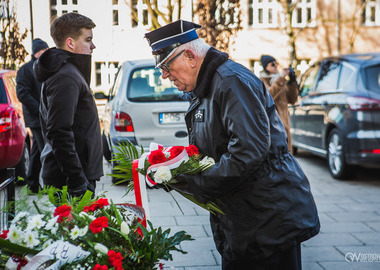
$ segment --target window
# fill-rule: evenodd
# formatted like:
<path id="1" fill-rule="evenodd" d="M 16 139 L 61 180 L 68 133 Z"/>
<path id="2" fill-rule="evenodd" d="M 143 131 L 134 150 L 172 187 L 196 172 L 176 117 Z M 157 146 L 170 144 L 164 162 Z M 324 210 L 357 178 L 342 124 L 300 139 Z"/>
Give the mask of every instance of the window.
<path id="1" fill-rule="evenodd" d="M 375 65 L 377 66 L 372 66 L 365 69 L 365 79 L 367 80 L 366 87 L 368 89 L 371 91 L 375 92 L 380 93 L 380 65 Z"/>
<path id="2" fill-rule="evenodd" d="M 58 17 L 62 15 L 67 13 L 72 12 L 78 13 L 78 0 L 50 0 L 50 19 L 53 20 L 58 16 Z"/>
<path id="3" fill-rule="evenodd" d="M 160 70 L 156 68 L 152 67 L 146 67 L 148 68 L 136 69 L 132 75 L 128 87 L 127 92 L 127 96 L 129 100 L 136 102 L 155 102 L 180 101 L 184 101 L 181 97 L 183 93 L 174 86 L 171 81 L 162 79 L 162 74 Z"/>
<path id="4" fill-rule="evenodd" d="M 342 89 L 349 81 L 352 74 L 353 74 L 354 70 L 352 67 L 345 63 L 342 63 L 339 79 L 338 84 L 338 89 Z"/>
<path id="5" fill-rule="evenodd" d="M 95 86 L 97 86 L 105 89 L 109 89 L 112 84 L 113 84 L 119 63 L 117 62 L 95 62 Z"/>
<path id="6" fill-rule="evenodd" d="M 248 18 L 248 22 L 250 26 L 259 27 L 277 27 L 278 25 L 277 16 L 280 5 L 276 1 L 272 0 L 249 0 L 249 5 L 248 10 L 249 14 Z"/>
<path id="7" fill-rule="evenodd" d="M 338 80 L 340 68 L 340 62 L 334 61 L 327 61 L 323 63 L 323 64 L 318 77 L 318 81 L 316 85 L 315 91 L 320 92 L 326 91 L 333 90 L 337 89 L 338 84 Z"/>
<path id="8" fill-rule="evenodd" d="M 319 64 L 313 66 L 302 76 L 301 80 L 301 84 L 300 93 L 301 97 L 307 96 L 309 93 L 313 88 L 315 84 L 315 83 L 319 68 Z"/>
<path id="9" fill-rule="evenodd" d="M 365 4 L 365 5 L 362 11 L 362 24 L 366 26 L 379 26 L 380 24 L 380 0 L 362 0 L 362 3 Z"/>
<path id="10" fill-rule="evenodd" d="M 305 27 L 307 26 L 312 27 L 316 26 L 316 0 L 301 0 L 297 5 L 297 6 L 293 12 L 292 26 L 296 27 Z M 293 3 L 297 0 L 292 0 Z"/>
<path id="11" fill-rule="evenodd" d="M 148 10 L 148 8 L 146 4 L 144 4 L 142 0 L 131 0 L 131 14 L 132 22 L 131 20 L 132 27 L 136 27 L 139 25 L 150 26 L 150 16 Z"/>
<path id="12" fill-rule="evenodd" d="M 119 24 L 119 11 L 118 0 L 113 0 L 112 3 L 113 4 L 112 7 L 112 14 L 113 22 L 113 26 L 118 26 Z"/>

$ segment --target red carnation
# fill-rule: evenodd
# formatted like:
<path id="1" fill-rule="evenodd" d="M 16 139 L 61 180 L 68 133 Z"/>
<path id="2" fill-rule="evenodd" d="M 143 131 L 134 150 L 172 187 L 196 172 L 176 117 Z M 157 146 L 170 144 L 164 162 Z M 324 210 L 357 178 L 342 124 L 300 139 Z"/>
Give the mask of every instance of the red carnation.
<path id="1" fill-rule="evenodd" d="M 0 234 L 0 238 L 5 239 L 6 239 L 9 232 L 9 230 L 2 230 Z"/>
<path id="2" fill-rule="evenodd" d="M 96 264 L 92 269 L 93 270 L 108 270 L 108 267 L 105 265 Z"/>
<path id="3" fill-rule="evenodd" d="M 108 261 L 113 267 L 114 265 L 115 270 L 123 270 L 122 264 L 122 260 L 123 258 L 120 252 L 117 252 L 117 253 L 113 250 L 109 250 L 107 255 L 109 256 Z"/>
<path id="4" fill-rule="evenodd" d="M 185 146 L 174 146 L 170 148 L 169 153 L 170 153 L 169 160 L 170 160 L 176 157 L 183 151 L 184 147 Z"/>
<path id="5" fill-rule="evenodd" d="M 185 148 L 189 156 L 192 156 L 199 155 L 199 149 L 194 145 L 188 145 L 190 146 L 186 147 Z"/>
<path id="6" fill-rule="evenodd" d="M 148 158 L 148 160 L 151 165 L 156 164 L 162 163 L 167 161 L 167 159 L 164 153 L 160 150 L 156 150 L 151 152 Z"/>
<path id="7" fill-rule="evenodd" d="M 94 234 L 96 234 L 102 231 L 103 229 L 108 227 L 108 221 L 107 217 L 103 216 L 98 218 L 97 218 L 90 223 L 89 228 Z"/>
<path id="8" fill-rule="evenodd" d="M 109 205 L 108 199 L 102 198 L 100 198 L 100 199 L 94 202 L 89 206 L 85 206 L 83 210 L 85 212 L 92 212 L 98 209 L 102 209 L 105 206 Z"/>
<path id="9" fill-rule="evenodd" d="M 65 205 L 60 206 L 55 209 L 54 216 L 59 216 L 57 222 L 60 223 L 64 220 L 65 217 L 69 217 L 72 207 L 65 204 Z"/>

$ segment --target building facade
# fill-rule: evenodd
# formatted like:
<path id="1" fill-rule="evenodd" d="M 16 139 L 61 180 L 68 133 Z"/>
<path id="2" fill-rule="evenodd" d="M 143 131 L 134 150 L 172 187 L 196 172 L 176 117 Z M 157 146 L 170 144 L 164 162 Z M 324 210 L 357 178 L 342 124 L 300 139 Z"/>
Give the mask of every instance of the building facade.
<path id="1" fill-rule="evenodd" d="M 244 0 L 240 0 L 242 16 L 242 29 L 237 35 L 231 48 L 230 53 L 231 58 L 250 68 L 257 74 L 262 69 L 259 61 L 261 54 L 271 54 L 277 59 L 282 67 L 288 67 L 290 57 L 289 37 L 286 32 L 287 17 L 280 2 L 287 2 L 298 3 L 292 14 L 292 24 L 295 37 L 295 43 L 298 62 L 296 68 L 302 73 L 312 60 L 324 56 L 342 53 L 380 51 L 380 0 Z M 31 40 L 38 37 L 47 41 L 50 46 L 55 46 L 50 36 L 50 24 L 53 18 L 68 12 L 78 12 L 91 18 L 97 26 L 93 29 L 95 48 L 92 58 L 93 63 L 91 83 L 91 88 L 95 91 L 108 91 L 112 84 L 118 65 L 124 61 L 151 57 L 151 52 L 147 42 L 143 37 L 150 27 L 150 22 L 147 7 L 141 0 L 16 0 L 17 19 L 21 29 L 26 28 L 30 30 L 25 43 L 27 50 L 31 52 Z M 197 0 L 182 0 L 181 19 L 192 20 L 192 4 Z M 166 9 L 167 0 L 159 0 L 162 11 Z"/>

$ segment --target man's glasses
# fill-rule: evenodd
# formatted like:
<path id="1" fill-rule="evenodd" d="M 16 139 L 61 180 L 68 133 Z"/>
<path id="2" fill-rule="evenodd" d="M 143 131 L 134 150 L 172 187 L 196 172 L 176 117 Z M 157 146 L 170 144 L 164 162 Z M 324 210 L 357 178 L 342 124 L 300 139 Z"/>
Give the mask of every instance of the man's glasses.
<path id="1" fill-rule="evenodd" d="M 161 64 L 160 68 L 166 72 L 170 72 L 170 70 L 169 65 L 185 51 L 186 50 L 182 50 L 181 52 L 176 55 L 166 63 L 165 64 Z"/>

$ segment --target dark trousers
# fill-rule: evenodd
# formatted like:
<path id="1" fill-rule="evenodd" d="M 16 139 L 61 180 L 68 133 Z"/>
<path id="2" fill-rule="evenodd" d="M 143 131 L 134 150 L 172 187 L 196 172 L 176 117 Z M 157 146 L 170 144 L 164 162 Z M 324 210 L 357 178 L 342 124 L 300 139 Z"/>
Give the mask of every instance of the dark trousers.
<path id="1" fill-rule="evenodd" d="M 274 254 L 268 258 L 261 260 L 251 260 L 247 259 L 243 260 L 227 260 L 222 257 L 222 270 L 302 270 L 301 257 L 301 251 L 300 244 L 299 244 L 289 249 L 281 252 L 278 252 Z"/>
<path id="2" fill-rule="evenodd" d="M 26 183 L 29 188 L 34 189 L 39 187 L 39 175 L 41 168 L 40 153 L 41 153 L 44 146 L 44 143 L 41 131 L 41 128 L 33 128 L 35 127 L 31 128 L 31 129 L 33 136 L 32 143 L 32 147 L 30 156 L 28 172 L 25 179 Z"/>

